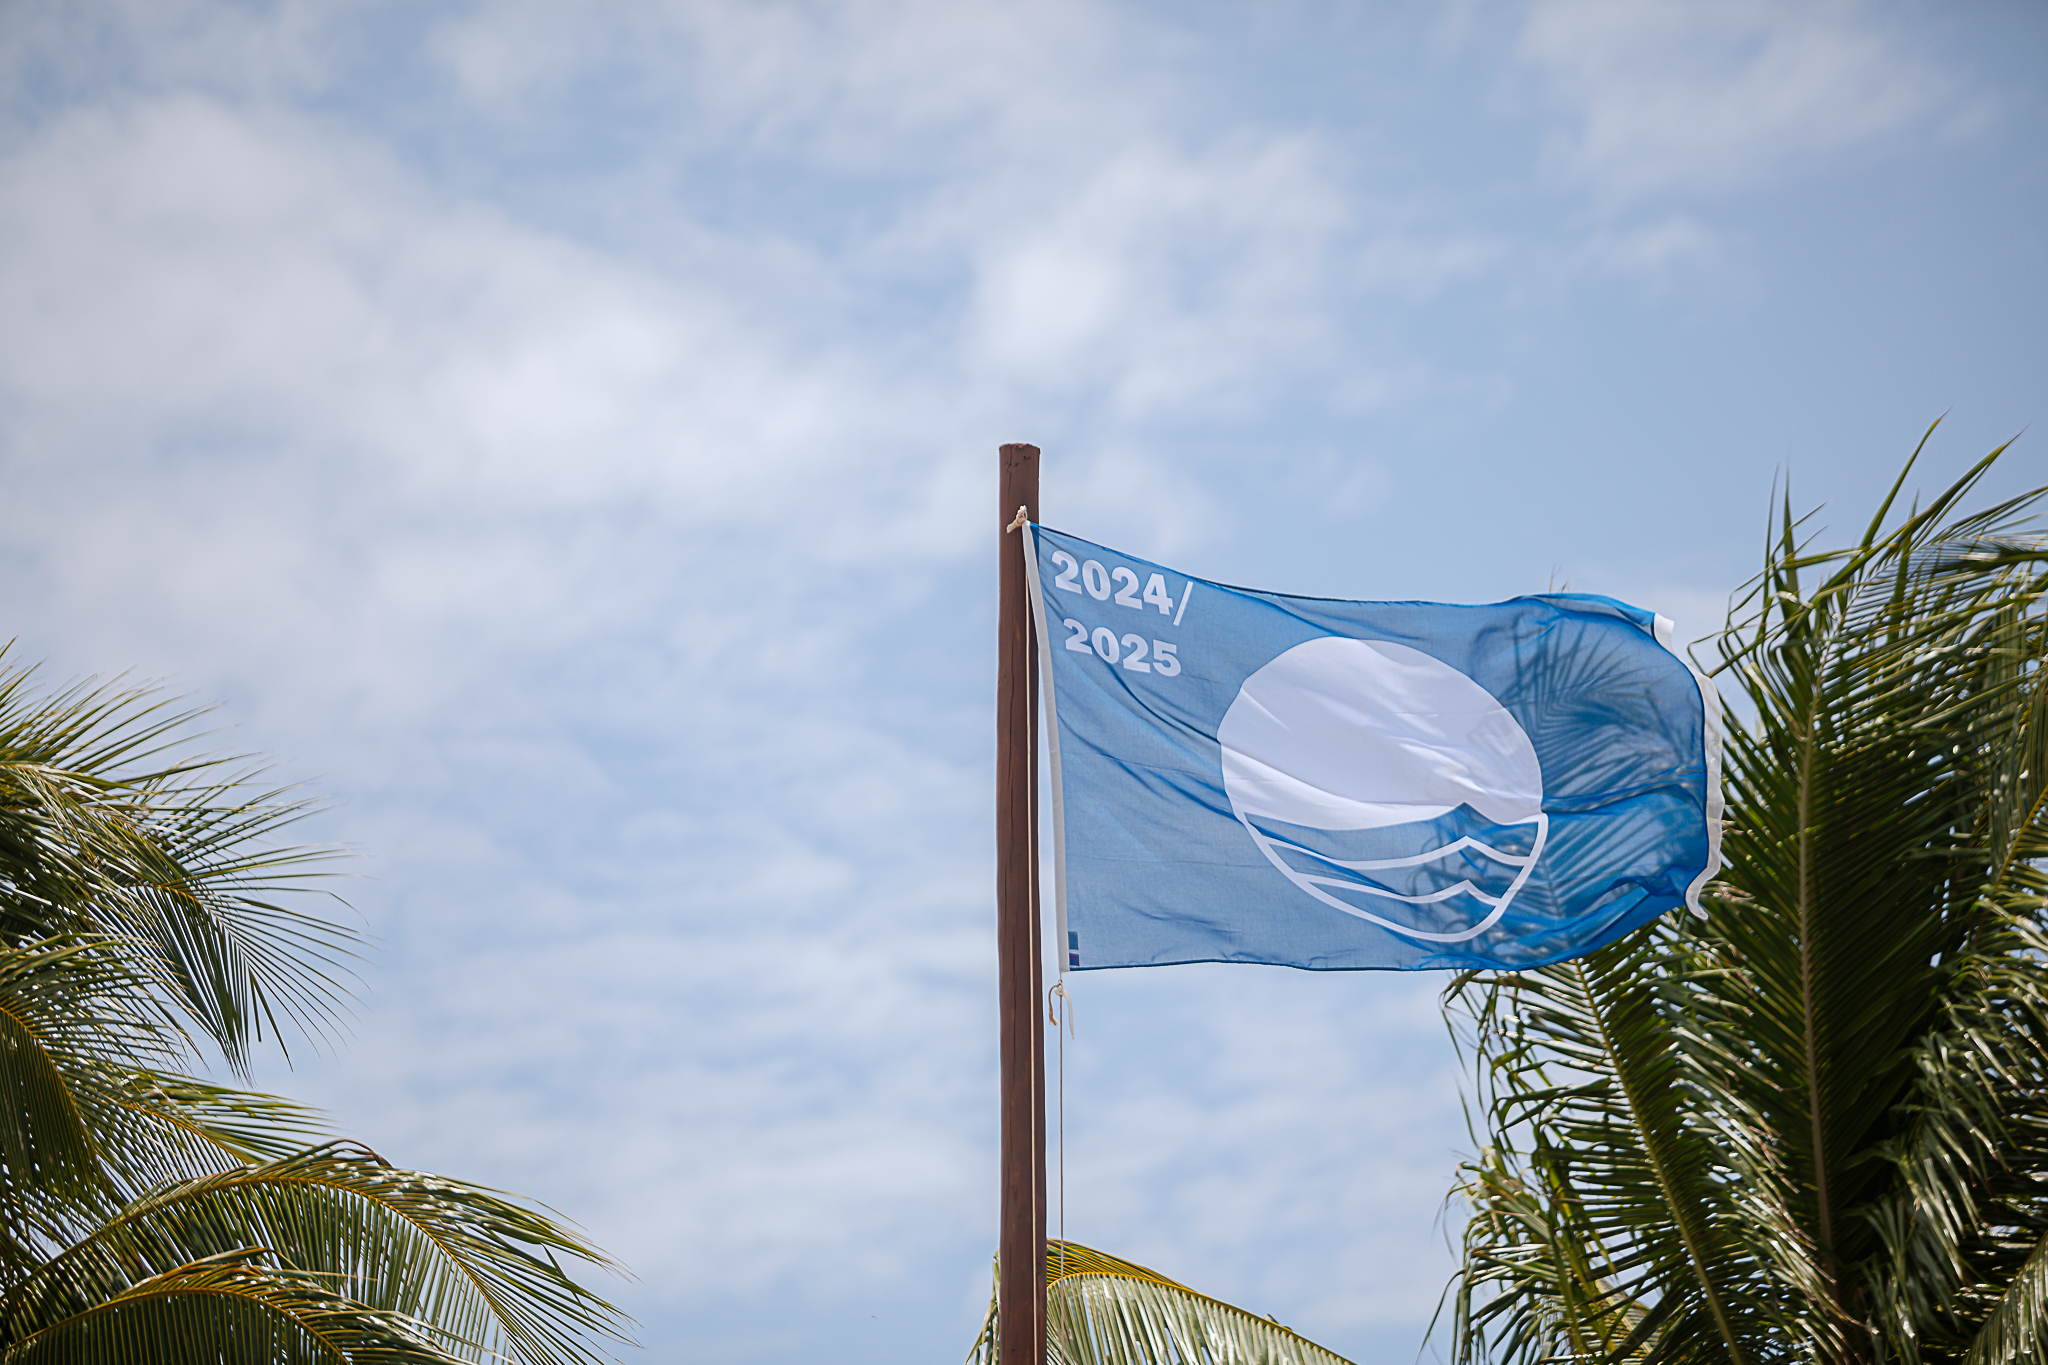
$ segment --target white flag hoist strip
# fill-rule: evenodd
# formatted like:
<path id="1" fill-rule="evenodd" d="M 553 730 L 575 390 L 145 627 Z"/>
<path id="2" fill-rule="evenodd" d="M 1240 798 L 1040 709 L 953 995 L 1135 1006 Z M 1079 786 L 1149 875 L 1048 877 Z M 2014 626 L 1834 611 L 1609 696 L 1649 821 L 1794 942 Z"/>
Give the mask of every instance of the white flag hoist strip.
<path id="1" fill-rule="evenodd" d="M 1670 621 L 1606 597 L 1558 592 L 1479 606 L 1299 598 L 1211 583 L 1034 524 L 1024 527 L 1050 740 L 1058 929 L 1069 970 L 1227 960 L 1323 969 L 1524 969 L 1592 950 L 1680 904 L 1699 910 L 1699 891 L 1720 866 L 1720 720 L 1715 690 L 1672 648 Z"/>

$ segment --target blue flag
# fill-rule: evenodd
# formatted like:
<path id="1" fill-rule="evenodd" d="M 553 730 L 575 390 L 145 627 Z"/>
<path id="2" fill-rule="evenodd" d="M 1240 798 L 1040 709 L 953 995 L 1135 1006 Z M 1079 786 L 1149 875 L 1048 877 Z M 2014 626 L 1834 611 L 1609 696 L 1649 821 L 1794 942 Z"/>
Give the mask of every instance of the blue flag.
<path id="1" fill-rule="evenodd" d="M 1670 621 L 1606 597 L 1560 592 L 1480 606 L 1300 598 L 1210 583 L 1037 525 L 1025 528 L 1051 743 L 1057 915 L 1070 970 L 1227 960 L 1320 969 L 1525 968 L 1588 952 L 1680 904 L 1699 910 L 1698 892 L 1720 866 L 1719 715 L 1715 690 L 1672 650 Z"/>

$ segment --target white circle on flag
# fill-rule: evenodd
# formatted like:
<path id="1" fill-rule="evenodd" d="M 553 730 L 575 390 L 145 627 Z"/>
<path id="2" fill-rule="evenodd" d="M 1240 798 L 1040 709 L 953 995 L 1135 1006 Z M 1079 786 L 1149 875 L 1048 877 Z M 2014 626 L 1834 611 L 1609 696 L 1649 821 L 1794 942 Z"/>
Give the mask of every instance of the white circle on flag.
<path id="1" fill-rule="evenodd" d="M 1236 813 L 1274 865 L 1314 898 L 1413 937 L 1453 942 L 1473 936 L 1496 921 L 1532 871 L 1547 830 L 1540 763 L 1525 731 L 1499 701 L 1469 677 L 1434 657 L 1402 644 L 1330 636 L 1309 640 L 1280 654 L 1245 680 L 1218 728 L 1225 790 Z M 1508 854 L 1467 837 L 1421 855 L 1346 863 L 1280 842 L 1253 822 L 1260 817 L 1327 832 L 1370 830 L 1438 819 L 1463 805 L 1494 826 L 1536 825 L 1536 845 L 1525 855 Z M 1428 895 L 1403 895 L 1353 884 L 1353 874 L 1448 859 L 1469 849 L 1520 870 L 1503 896 L 1487 896 L 1468 881 Z M 1462 891 L 1489 908 L 1479 924 L 1451 933 L 1424 932 L 1337 898 L 1327 888 L 1415 903 L 1439 903 Z M 1283 848 L 1329 865 L 1308 873 L 1282 856 Z"/>

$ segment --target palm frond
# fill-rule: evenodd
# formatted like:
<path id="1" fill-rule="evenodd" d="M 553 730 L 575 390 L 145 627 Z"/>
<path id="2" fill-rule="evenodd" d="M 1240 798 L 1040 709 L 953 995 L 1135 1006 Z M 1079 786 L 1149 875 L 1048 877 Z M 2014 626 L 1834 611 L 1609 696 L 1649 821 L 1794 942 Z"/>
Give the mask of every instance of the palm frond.
<path id="1" fill-rule="evenodd" d="M 1464 1199 L 1469 1212 L 1464 1234 L 1465 1272 L 1456 1287 L 1453 1337 L 1460 1362 L 1492 1358 L 1523 1361 L 1612 1356 L 1641 1333 L 1661 1325 L 1662 1317 L 1607 1278 L 1600 1240 L 1588 1227 L 1580 1203 L 1557 1177 L 1554 1160 L 1532 1160 L 1490 1146 L 1463 1167 L 1453 1196 Z"/>
<path id="2" fill-rule="evenodd" d="M 152 1012 L 149 981 L 135 972 L 119 946 L 94 938 L 60 938 L 0 949 L 0 1225 L 7 1240 L 0 1247 L 0 1285 L 7 1284 L 46 1251 L 64 1245 L 144 1189 L 303 1147 L 318 1129 L 307 1110 L 275 1097 L 231 1091 L 147 1065 L 174 1056 L 180 1040 Z"/>
<path id="3" fill-rule="evenodd" d="M 317 1115 L 290 1102 L 177 1074 L 206 1038 L 241 1072 L 253 1045 L 284 1022 L 318 1034 L 343 996 L 338 973 L 355 936 L 288 901 L 331 851 L 280 846 L 274 837 L 308 808 L 223 758 L 187 756 L 191 718 L 143 689 L 85 684 L 40 697 L 0 648 L 0 1362 L 196 1358 L 223 1361 L 596 1362 L 590 1338 L 623 1340 L 623 1315 L 570 1278 L 563 1261 L 617 1269 L 579 1234 L 501 1192 L 393 1167 L 365 1148 L 324 1142 Z"/>
<path id="4" fill-rule="evenodd" d="M 331 1143 L 286 1158 L 170 1184 L 135 1201 L 40 1267 L 0 1304 L 0 1324 L 20 1339 L 193 1259 L 259 1249 L 278 1268 L 318 1275 L 332 1292 L 371 1309 L 426 1321 L 485 1355 L 535 1362 L 589 1362 L 601 1359 L 581 1342 L 585 1331 L 625 1340 L 618 1310 L 567 1277 L 556 1254 L 613 1269 L 602 1253 L 542 1215 L 493 1190 L 392 1167 L 364 1148 Z"/>
<path id="5" fill-rule="evenodd" d="M 470 1357 L 451 1355 L 444 1347 L 464 1345 L 428 1324 L 368 1308 L 334 1293 L 318 1277 L 250 1264 L 249 1253 L 233 1253 L 178 1266 L 0 1352 L 0 1365 L 131 1365 L 135 1361 L 201 1359 L 221 1365 L 462 1365 Z"/>
<path id="6" fill-rule="evenodd" d="M 119 1205 L 126 1189 L 191 1172 L 176 1139 L 144 1118 L 149 1106 L 129 1102 L 136 1060 L 164 1058 L 172 1044 L 150 1014 L 147 986 L 102 940 L 61 938 L 0 950 L 0 1224 L 5 1226 L 8 1279 L 37 1257 L 40 1248 L 70 1240 L 79 1227 Z"/>
<path id="7" fill-rule="evenodd" d="M 1526 973 L 1467 976 L 1452 987 L 1470 1022 L 1465 1037 L 1483 1063 L 1485 1157 L 1463 1169 L 1459 1192 L 1473 1208 L 1458 1299 L 1461 1357 L 1535 1361 L 1554 1357 L 1621 1358 L 1708 1349 L 1741 1361 L 1741 1342 L 1761 1331 L 1796 1332 L 1793 1312 L 1776 1287 L 1756 1282 L 1756 1249 L 1742 1214 L 1743 1191 L 1723 1179 L 1720 1153 L 1687 1112 L 1695 1081 L 1672 1003 L 1697 968 L 1681 924 L 1657 923 L 1587 956 Z"/>
<path id="8" fill-rule="evenodd" d="M 2009 506 L 1941 527 L 1933 518 L 1950 510 L 1984 469 L 1982 464 L 1890 536 L 1858 545 L 1809 597 L 1798 593 L 1798 568 L 1822 561 L 1785 541 L 1766 579 L 1765 605 L 1725 652 L 1758 709 L 1756 725 L 1731 731 L 1726 770 L 1738 827 L 1729 837 L 1727 883 L 1742 894 L 1710 922 L 1733 987 L 1705 1005 L 1722 1033 L 1740 1030 L 1742 1062 L 1718 1072 L 1745 1113 L 1778 1138 L 1780 1220 L 1806 1228 L 1815 1252 L 1793 1258 L 1818 1270 L 1833 1286 L 1820 1302 L 1847 1332 L 1863 1314 L 1845 1268 L 1876 1253 L 1871 1226 L 1849 1213 L 1877 1195 L 1889 1178 L 1883 1165 L 1860 1156 L 1891 1139 L 1915 1082 L 1914 1041 L 1939 1024 L 1941 997 L 1958 960 L 1987 929 L 1987 878 L 2026 841 L 2027 807 L 2044 774 L 2015 783 L 2009 757 L 2026 752 L 2040 674 L 2042 547 L 1998 534 Z"/>
<path id="9" fill-rule="evenodd" d="M 1959 980 L 1944 1004 L 1944 1020 L 1915 1046 L 1916 1075 L 1899 1137 L 1874 1151 L 1893 1171 L 1892 1187 L 1862 1210 L 1884 1246 L 1865 1271 L 1872 1311 L 1906 1360 L 1960 1349 L 1977 1335 L 1999 1287 L 2019 1274 L 2041 1229 L 2048 1226 L 2048 1197 L 2036 1174 L 2048 1170 L 2048 975 L 2039 968 L 2048 950 L 2048 935 L 2028 920 L 2013 918 L 1996 927 L 1958 969 Z"/>
<path id="10" fill-rule="evenodd" d="M 1481 1085 L 1482 1158 L 1463 1169 L 1459 1192 L 1474 1210 L 1458 1287 L 1460 1351 L 1469 1359 L 1957 1361 L 2001 1314 L 2048 1228 L 2048 807 L 2048 545 L 2025 524 L 2041 492 L 1968 513 L 1961 506 L 1997 452 L 1886 531 L 1905 474 L 1855 545 L 1816 551 L 1785 495 L 1763 573 L 1736 597 L 1717 675 L 1745 691 L 1755 718 L 1727 732 L 1728 862 L 1702 923 L 1667 920 L 1561 968 L 1459 983 Z"/>
<path id="11" fill-rule="evenodd" d="M 2040 1360 L 2048 1350 L 2048 1236 L 2044 1236 L 2005 1290 L 1964 1357 L 1965 1365 L 2015 1365 L 2019 1362 Z"/>
<path id="12" fill-rule="evenodd" d="M 65 933 L 120 941 L 155 977 L 164 1008 L 215 1041 L 231 1068 L 245 1073 L 252 1045 L 267 1034 L 278 1042 L 281 1019 L 316 1037 L 333 1029 L 346 996 L 341 976 L 358 940 L 352 930 L 285 901 L 308 888 L 334 850 L 280 845 L 276 836 L 314 808 L 310 802 L 258 784 L 259 774 L 224 756 L 181 756 L 195 713 L 172 710 L 149 688 L 78 685 L 44 697 L 30 690 L 34 670 L 9 663 L 0 648 L 0 941 L 19 942 Z"/>
<path id="13" fill-rule="evenodd" d="M 1351 1365 L 1348 1361 L 1276 1322 L 1194 1291 L 1151 1270 L 1075 1243 L 1049 1239 L 1046 1245 L 1047 1358 L 1058 1365 Z M 968 1357 L 968 1365 L 996 1365 L 998 1311 L 993 1299 L 983 1329 Z"/>

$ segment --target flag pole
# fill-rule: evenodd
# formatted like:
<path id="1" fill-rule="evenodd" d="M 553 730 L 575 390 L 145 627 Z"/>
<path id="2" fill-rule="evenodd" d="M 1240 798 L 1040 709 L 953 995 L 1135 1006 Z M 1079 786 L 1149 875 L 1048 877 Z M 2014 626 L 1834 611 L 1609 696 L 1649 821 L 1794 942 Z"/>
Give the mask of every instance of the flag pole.
<path id="1" fill-rule="evenodd" d="M 997 913 L 1001 1142 L 1001 1201 L 998 1300 L 999 1365 L 1042 1365 L 1045 1357 L 1044 1271 L 1045 1199 L 1043 1033 L 1039 1014 L 1042 976 L 1037 877 L 1035 682 L 1037 672 L 1025 562 L 1029 538 L 1021 531 L 1000 530 L 998 697 L 996 723 Z M 1019 443 L 1000 447 L 1000 528 L 1011 527 L 1020 507 L 1032 521 L 1038 517 L 1039 448 Z"/>

